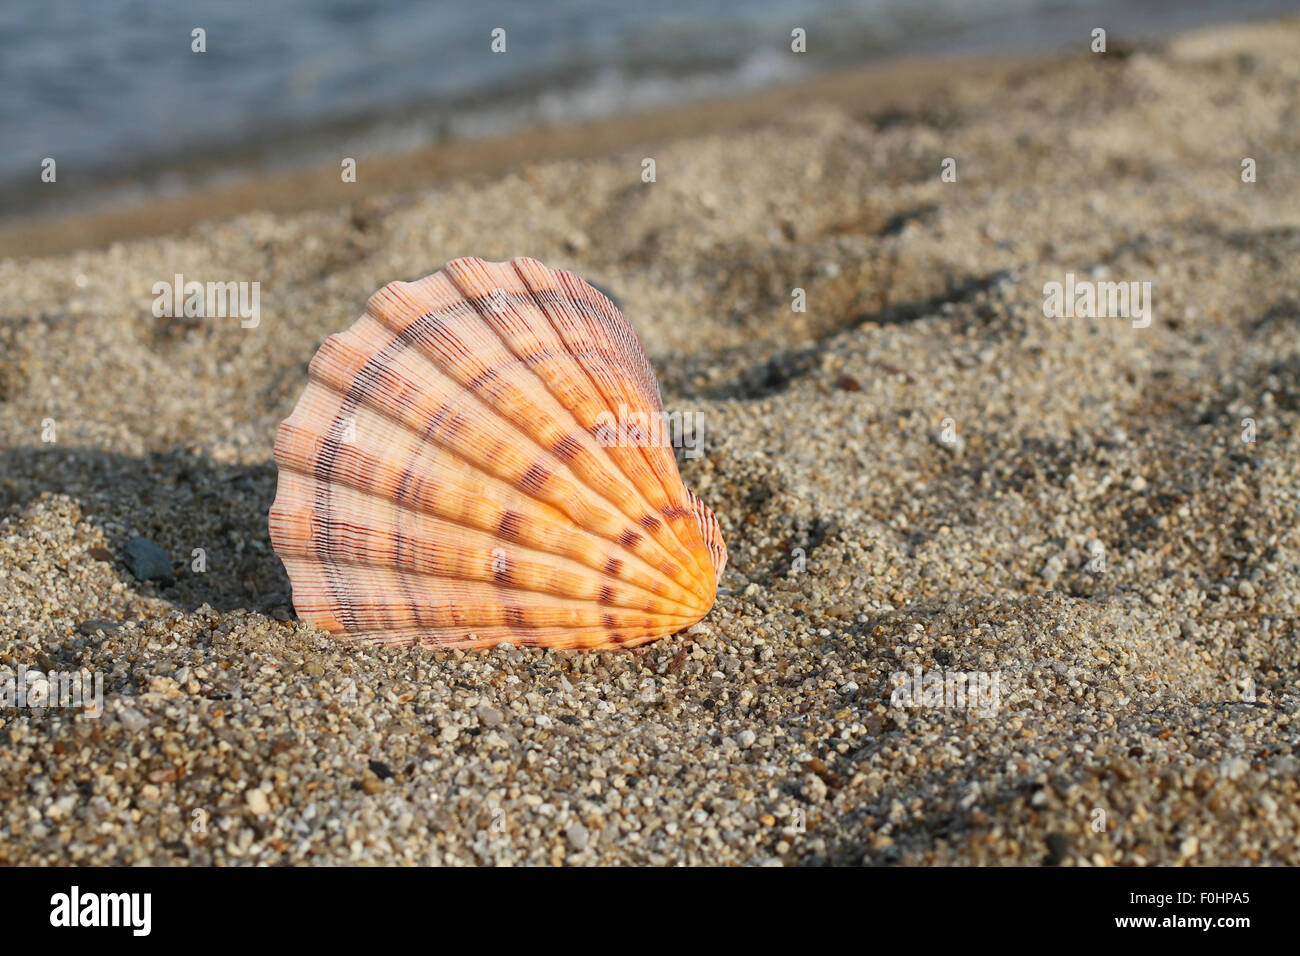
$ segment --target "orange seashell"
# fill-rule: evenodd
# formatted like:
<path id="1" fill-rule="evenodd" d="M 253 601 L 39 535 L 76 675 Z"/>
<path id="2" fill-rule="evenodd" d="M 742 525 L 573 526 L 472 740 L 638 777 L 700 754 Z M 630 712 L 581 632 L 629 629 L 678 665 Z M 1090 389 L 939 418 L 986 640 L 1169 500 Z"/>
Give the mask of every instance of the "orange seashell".
<path id="1" fill-rule="evenodd" d="M 270 538 L 290 577 L 298 616 L 344 637 L 398 645 L 484 648 L 502 641 L 553 647 L 629 647 L 690 627 L 712 608 L 727 553 L 715 517 L 682 483 L 672 450 L 660 430 L 631 446 L 610 441 L 609 417 L 632 410 L 657 421 L 662 414 L 657 381 L 639 340 L 615 305 L 577 276 L 525 258 L 497 264 L 465 257 L 421 281 L 389 283 L 369 300 L 366 312 L 349 330 L 328 337 L 310 364 L 308 387 L 277 433 L 278 490 L 270 512 Z"/>

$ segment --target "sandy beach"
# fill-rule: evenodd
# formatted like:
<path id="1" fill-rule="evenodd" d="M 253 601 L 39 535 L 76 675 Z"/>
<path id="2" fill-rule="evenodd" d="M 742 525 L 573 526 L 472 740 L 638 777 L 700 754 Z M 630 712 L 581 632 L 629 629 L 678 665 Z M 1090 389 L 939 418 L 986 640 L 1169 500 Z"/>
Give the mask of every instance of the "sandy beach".
<path id="1" fill-rule="evenodd" d="M 885 64 L 735 100 L 391 158 L 342 185 L 334 168 L 0 231 L 0 584 L 0 678 L 21 668 L 101 675 L 103 716 L 51 707 L 0 708 L 0 864 L 1027 864 L 1144 866 L 1300 863 L 1300 481 L 1300 20 L 1191 31 L 1167 42 L 1070 57 Z M 288 580 L 267 536 L 275 429 L 297 400 L 320 341 L 351 324 L 375 289 L 469 255 L 496 260 L 527 255 L 576 272 L 613 295 L 647 347 L 669 408 L 703 416 L 704 454 L 682 461 L 682 477 L 718 515 L 731 555 L 716 608 L 699 626 L 630 652 L 390 650 L 343 643 L 295 618 Z M 260 283 L 259 319 L 155 319 L 153 286 L 181 274 L 188 280 Z M 1045 315 L 1046 285 L 1108 282 L 1144 287 L 1144 315 Z M 167 551 L 173 580 L 142 580 L 125 559 L 136 536 Z M 934 674 L 983 688 L 977 701 L 926 693 Z"/>

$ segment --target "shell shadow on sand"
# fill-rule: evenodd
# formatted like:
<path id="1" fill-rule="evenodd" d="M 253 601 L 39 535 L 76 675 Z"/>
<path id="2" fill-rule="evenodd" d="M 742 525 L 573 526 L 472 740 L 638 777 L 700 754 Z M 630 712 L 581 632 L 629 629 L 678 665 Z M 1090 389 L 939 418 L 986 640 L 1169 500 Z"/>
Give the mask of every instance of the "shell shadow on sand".
<path id="1" fill-rule="evenodd" d="M 85 522 L 102 530 L 116 570 L 131 586 L 190 611 L 206 603 L 222 611 L 241 608 L 269 614 L 291 612 L 289 583 L 279 559 L 271 549 L 267 531 L 267 512 L 276 491 L 276 467 L 270 460 L 256 465 L 219 464 L 205 456 L 177 450 L 136 457 L 83 447 L 26 447 L 0 451 L 0 471 L 8 480 L 0 484 L 0 514 L 25 506 L 34 498 L 14 490 L 40 488 L 43 494 L 70 496 L 80 504 Z M 137 536 L 149 539 L 167 552 L 175 572 L 171 586 L 135 580 L 122 559 L 126 541 Z M 202 549 L 202 571 L 197 571 L 195 549 Z"/>

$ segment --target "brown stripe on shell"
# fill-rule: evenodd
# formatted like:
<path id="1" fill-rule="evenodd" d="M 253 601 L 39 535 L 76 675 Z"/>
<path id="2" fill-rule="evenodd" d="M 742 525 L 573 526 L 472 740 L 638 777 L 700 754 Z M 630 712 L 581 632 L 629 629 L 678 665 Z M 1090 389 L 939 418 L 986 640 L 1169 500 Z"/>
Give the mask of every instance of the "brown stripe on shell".
<path id="1" fill-rule="evenodd" d="M 341 344 L 337 344 L 340 337 L 335 335 L 322 349 L 322 354 L 312 361 L 313 382 L 325 387 L 338 380 L 341 388 L 348 380 L 345 366 L 336 372 L 335 363 L 344 361 Z M 384 390 L 372 399 L 379 406 L 373 409 L 360 409 L 357 414 L 383 413 L 398 422 L 400 414 L 389 405 L 393 396 L 406 381 L 396 377 L 393 370 L 389 368 Z M 482 470 L 482 459 L 474 459 L 471 453 L 449 439 L 435 448 L 439 454 L 455 455 L 468 468 L 478 468 L 481 479 L 499 485 L 504 485 L 503 481 Z M 552 493 L 557 505 L 573 501 L 577 496 L 577 487 L 563 479 L 555 483 Z M 445 408 L 440 408 L 427 417 L 433 422 L 441 421 L 444 425 L 457 417 Z M 576 513 L 571 510 L 566 518 L 591 527 L 592 512 Z M 440 436 L 429 433 L 429 426 L 413 439 L 420 441 L 430 440 L 441 441 Z M 293 460 L 286 462 L 281 442 L 277 442 L 277 460 L 283 465 L 293 466 Z M 298 410 L 312 404 L 309 400 L 314 392 L 310 383 Z M 404 420 L 408 426 L 414 427 L 416 410 L 412 410 Z M 518 468 L 521 472 L 528 467 L 526 458 L 521 458 Z M 381 430 L 384 422 L 371 423 L 374 431 Z M 292 428 L 298 412 L 285 425 Z M 372 430 L 368 428 L 360 431 L 362 439 Z M 500 442 L 503 448 L 510 443 Z M 354 351 L 346 355 L 360 354 Z"/>
<path id="2" fill-rule="evenodd" d="M 399 501 L 389 490 L 391 475 L 399 474 L 396 465 L 385 473 L 376 459 L 366 453 L 360 442 L 342 447 L 335 463 L 335 494 L 378 494 L 382 500 L 388 500 L 395 519 L 409 511 L 414 521 L 440 519 L 453 522 L 449 533 L 458 536 L 485 532 L 500 539 L 502 524 L 539 560 L 553 560 L 545 555 L 568 557 L 594 570 L 608 563 L 609 556 L 594 545 L 587 552 L 578 552 L 571 546 L 582 539 L 574 529 L 538 520 L 534 512 L 527 521 L 505 519 L 505 512 L 493 512 L 481 496 L 470 496 L 478 483 L 455 472 L 445 472 L 435 488 L 426 493 L 422 476 L 413 476 L 409 467 L 401 470 L 410 496 Z M 288 422 L 278 435 L 276 456 L 283 469 L 274 517 L 279 515 L 285 501 L 300 500 L 312 490 L 297 491 L 302 459 L 310 460 L 313 452 L 303 444 L 316 441 Z M 643 593 L 652 582 L 636 567 L 624 571 L 619 580 Z M 456 501 L 479 510 L 456 513 L 446 511 L 447 504 Z M 671 596 L 664 596 L 666 587 L 661 580 L 659 586 L 648 589 L 672 605 Z M 278 550 L 292 549 L 296 538 L 290 537 Z M 547 537 L 543 533 L 549 529 L 558 536 Z M 368 430 L 362 430 L 358 436 L 361 440 Z"/>
<path id="3" fill-rule="evenodd" d="M 518 541 L 523 520 L 523 516 L 517 511 L 506 511 L 502 515 L 497 527 L 498 534 L 504 539 L 510 541 Z"/>
<path id="4" fill-rule="evenodd" d="M 443 340 L 451 341 L 468 360 L 482 362 L 481 357 L 467 350 L 464 343 L 447 329 L 453 318 L 471 322 L 480 320 L 479 315 L 462 301 L 437 312 L 420 314 L 420 305 L 407 294 L 422 284 L 393 283 L 372 298 L 372 307 L 350 332 L 355 332 L 364 327 L 368 316 L 382 322 L 388 335 L 411 336 L 411 329 L 421 329 L 420 350 L 426 359 L 436 358 L 437 353 L 428 341 L 436 334 Z M 597 477 L 606 495 L 610 486 L 610 473 L 597 463 L 573 436 L 552 426 L 553 437 L 550 442 L 542 441 L 538 447 L 539 453 L 557 446 L 565 458 L 571 459 L 573 467 L 582 467 L 586 472 L 579 479 L 590 489 L 593 477 Z M 499 411 L 510 412 L 510 405 L 502 396 L 466 391 L 466 403 L 481 402 Z M 505 376 L 499 373 L 492 376 L 479 376 L 471 380 L 480 384 L 488 380 L 501 384 L 505 397 L 519 405 L 523 393 L 509 385 Z M 399 314 L 375 310 L 374 303 L 387 293 L 404 311 Z M 507 416 L 521 429 L 530 423 L 536 425 L 539 420 L 552 421 L 545 415 L 522 416 L 517 413 Z M 468 373 L 462 369 L 457 378 L 455 365 L 445 362 L 436 366 L 443 375 L 450 374 L 464 386 Z M 521 430 L 512 442 L 500 442 L 493 446 L 494 450 L 513 449 L 515 443 L 533 441 Z M 480 331 L 476 351 L 485 352 L 497 347 L 482 340 L 488 336 Z M 657 541 L 644 555 L 653 561 Z M 388 383 L 376 396 L 385 397 L 392 389 Z M 493 329 L 491 340 L 500 346 L 500 338 Z M 563 462 L 557 459 L 554 465 L 557 470 L 563 468 Z M 426 284 L 440 277 L 435 276 L 421 282 Z M 678 571 L 673 575 L 679 581 L 684 580 Z M 622 510 L 628 514 L 627 505 L 622 505 Z M 589 526 L 587 519 L 582 519 L 584 525 Z"/>
<path id="5" fill-rule="evenodd" d="M 658 413 L 662 411 L 657 384 L 645 353 L 631 328 L 618 310 L 602 295 L 572 273 L 560 270 L 556 274 L 564 291 L 556 296 L 557 313 L 567 312 L 587 321 L 578 325 L 589 338 L 579 343 L 572 333 L 577 326 L 571 326 L 566 340 L 579 360 L 588 353 L 585 347 L 599 343 L 601 335 L 612 333 L 619 344 L 619 368 L 639 370 L 640 376 L 620 375 L 616 376 L 600 375 L 609 365 L 598 366 L 583 361 L 593 382 L 597 382 L 607 401 L 626 401 L 635 409 L 640 398 L 644 409 Z M 660 445 L 651 443 L 628 450 L 631 455 L 641 455 L 659 481 L 665 493 L 663 510 L 680 510 L 674 506 L 684 502 L 684 492 L 675 458 L 667 444 Z M 693 550 L 701 544 L 694 523 L 670 523 L 674 535 Z M 547 274 L 549 270 L 534 260 L 520 260 L 513 265 L 521 276 Z M 630 392 L 627 387 L 635 378 L 636 383 Z"/>
<path id="6" fill-rule="evenodd" d="M 328 535 L 333 544 L 330 565 L 386 567 L 422 582 L 435 578 L 444 580 L 443 587 L 477 589 L 479 585 L 494 584 L 500 594 L 509 589 L 536 601 L 566 598 L 577 609 L 590 605 L 612 605 L 620 610 L 643 609 L 647 597 L 620 579 L 606 579 L 565 558 L 529 550 L 495 539 L 491 535 L 451 525 L 439 526 L 436 532 L 426 527 L 419 536 L 405 532 L 398 534 L 335 518 L 317 520 L 307 531 L 291 536 L 281 535 L 277 548 L 283 557 L 309 557 L 317 552 L 313 539 L 322 523 L 329 524 Z M 659 598 L 650 598 L 655 612 L 666 624 L 697 618 L 698 614 Z M 349 513 L 364 512 L 363 493 L 344 485 L 335 488 L 338 504 Z M 296 493 L 295 482 L 304 480 L 290 472 L 281 485 L 290 494 Z M 408 515 L 406 521 L 420 521 L 419 516 Z"/>
<path id="7" fill-rule="evenodd" d="M 594 318 L 591 310 L 570 308 L 571 302 L 581 300 L 581 288 L 590 288 L 570 274 L 550 271 L 534 260 L 521 259 L 497 268 L 476 260 L 457 260 L 443 270 L 500 336 L 513 355 L 524 361 L 550 393 L 563 396 L 567 410 L 588 430 L 594 422 L 596 412 L 612 408 L 615 394 L 633 409 L 641 408 L 644 398 L 626 387 L 627 369 L 638 364 L 625 354 L 627 342 L 620 351 L 609 347 L 613 316 Z M 676 485 L 681 486 L 671 454 L 666 463 L 661 460 L 663 449 L 653 446 L 625 449 L 614 446 L 605 450 L 627 470 L 627 464 L 646 464 L 637 458 L 654 457 L 649 473 L 670 469 Z M 663 494 L 663 488 L 633 481 L 643 495 Z M 632 335 L 636 358 L 645 365 L 644 351 Z M 683 552 L 699 572 L 699 563 L 689 549 Z M 484 288 L 491 288 L 490 307 L 484 307 Z M 552 341 L 561 348 L 544 349 L 546 341 Z M 658 412 L 657 385 L 653 399 L 653 409 Z M 556 338 L 544 339 L 548 325 Z M 540 314 L 548 324 L 533 321 Z M 654 498 L 643 499 L 654 507 Z M 571 290 L 566 284 L 578 283 Z"/>
<path id="8" fill-rule="evenodd" d="M 591 287 L 570 272 L 548 270 L 535 260 L 521 259 L 509 264 L 536 301 L 566 349 L 561 353 L 571 358 L 571 365 L 581 369 L 605 410 L 622 405 L 653 417 L 662 412 L 656 383 L 643 349 L 621 314 L 602 295 L 596 300 L 588 297 Z M 674 455 L 666 445 L 649 443 L 628 448 L 611 447 L 607 450 L 629 475 L 637 475 L 638 466 L 656 481 L 638 485 L 656 510 L 681 499 L 683 490 Z M 692 524 L 672 525 L 672 536 L 687 549 L 699 571 L 703 565 L 694 549 L 701 543 Z M 555 389 L 557 380 L 573 382 L 568 368 L 557 371 L 550 385 Z M 600 313 L 594 306 L 607 305 L 609 310 Z M 596 420 L 581 421 L 589 429 Z M 575 412 L 589 406 L 575 404 Z M 658 496 L 652 494 L 657 482 Z M 589 308 L 574 307 L 579 302 Z"/>

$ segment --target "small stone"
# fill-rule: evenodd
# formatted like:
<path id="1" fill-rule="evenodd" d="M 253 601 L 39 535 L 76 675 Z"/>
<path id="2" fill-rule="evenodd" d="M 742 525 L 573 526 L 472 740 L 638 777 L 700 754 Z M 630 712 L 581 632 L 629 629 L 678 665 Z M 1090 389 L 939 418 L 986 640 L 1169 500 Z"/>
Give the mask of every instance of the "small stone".
<path id="1" fill-rule="evenodd" d="M 109 549 L 101 547 L 94 547 L 89 549 L 87 553 L 89 557 L 97 561 L 106 562 L 111 563 L 115 561 L 115 556 Z"/>
<path id="2" fill-rule="evenodd" d="M 120 626 L 120 622 L 98 619 L 92 619 L 81 622 L 77 625 L 76 629 L 78 633 L 84 636 L 90 636 L 100 631 L 109 632 Z"/>
<path id="3" fill-rule="evenodd" d="M 480 704 L 476 710 L 476 714 L 480 723 L 482 726 L 491 728 L 499 726 L 503 720 L 503 716 L 499 711 L 487 704 Z"/>
<path id="4" fill-rule="evenodd" d="M 264 791 L 259 788 L 249 790 L 245 792 L 245 797 L 248 808 L 251 812 L 258 816 L 264 815 L 270 811 L 270 806 Z"/>
<path id="5" fill-rule="evenodd" d="M 1048 851 L 1047 857 L 1044 861 L 1046 865 L 1057 865 L 1064 860 L 1069 850 L 1069 840 L 1067 836 L 1059 832 L 1052 832 L 1047 835 L 1046 840 Z"/>
<path id="6" fill-rule="evenodd" d="M 126 708 L 119 713 L 118 719 L 127 730 L 132 733 L 137 733 L 144 730 L 149 726 L 149 722 L 147 718 L 137 710 L 130 708 Z"/>
<path id="7" fill-rule="evenodd" d="M 1219 765 L 1218 772 L 1221 777 L 1231 780 L 1238 780 L 1250 770 L 1250 763 L 1241 756 L 1224 758 Z"/>
<path id="8" fill-rule="evenodd" d="M 385 763 L 375 760 L 369 760 L 369 768 L 376 776 L 382 780 L 389 779 L 394 777 L 394 773 Z"/>
<path id="9" fill-rule="evenodd" d="M 1147 487 L 1147 481 L 1143 476 L 1137 475 L 1132 480 L 1130 484 L 1131 490 L 1139 493 L 1145 491 Z"/>
<path id="10" fill-rule="evenodd" d="M 125 543 L 123 559 L 128 569 L 138 581 L 158 581 L 164 586 L 169 586 L 174 583 L 174 572 L 170 559 L 165 551 L 149 539 L 134 536 Z"/>
<path id="11" fill-rule="evenodd" d="M 802 791 L 805 798 L 813 803 L 819 803 L 825 800 L 828 791 L 826 784 L 819 775 L 809 773 L 804 776 Z"/>
<path id="12" fill-rule="evenodd" d="M 753 730 L 745 729 L 737 736 L 737 742 L 742 749 L 746 749 L 750 747 L 755 743 L 757 735 Z"/>
<path id="13" fill-rule="evenodd" d="M 589 840 L 589 833 L 584 824 L 580 821 L 574 821 L 568 828 L 566 832 L 566 839 L 574 851 L 581 851 L 587 847 Z"/>
<path id="14" fill-rule="evenodd" d="M 1253 584 L 1248 580 L 1243 580 L 1238 584 L 1237 591 L 1240 596 L 1247 599 L 1253 599 L 1256 595 L 1256 590 Z"/>

